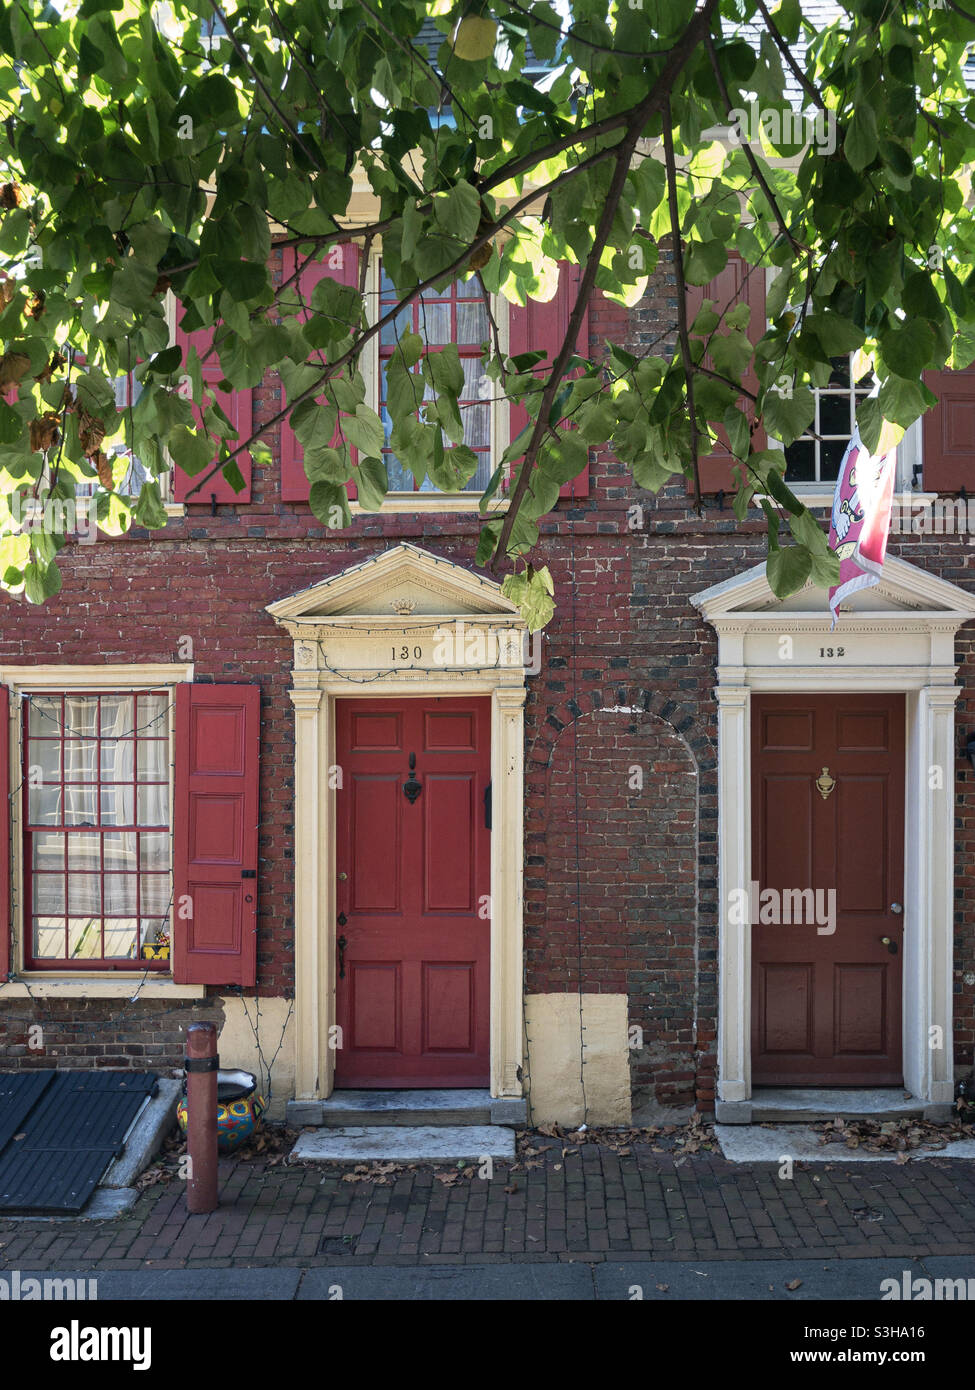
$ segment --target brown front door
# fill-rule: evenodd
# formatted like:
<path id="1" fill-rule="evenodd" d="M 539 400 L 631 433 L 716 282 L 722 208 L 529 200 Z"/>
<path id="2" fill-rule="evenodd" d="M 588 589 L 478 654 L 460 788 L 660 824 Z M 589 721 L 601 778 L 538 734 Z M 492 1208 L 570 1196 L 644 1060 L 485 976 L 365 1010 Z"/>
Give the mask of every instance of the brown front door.
<path id="1" fill-rule="evenodd" d="M 894 1085 L 902 1083 L 901 1023 L 903 940 L 903 866 L 905 753 L 905 703 L 902 695 L 756 695 L 752 702 L 753 882 L 751 895 L 753 1080 L 756 1085 Z"/>

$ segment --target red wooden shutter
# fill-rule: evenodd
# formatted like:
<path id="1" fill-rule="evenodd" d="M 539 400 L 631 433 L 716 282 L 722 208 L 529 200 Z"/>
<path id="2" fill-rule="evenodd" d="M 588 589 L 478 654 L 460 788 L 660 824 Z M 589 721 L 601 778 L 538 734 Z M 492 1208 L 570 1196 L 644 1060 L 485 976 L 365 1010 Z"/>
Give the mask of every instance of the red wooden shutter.
<path id="1" fill-rule="evenodd" d="M 10 824 L 10 700 L 8 687 L 0 684 L 0 983 L 9 977 L 11 961 L 11 846 Z"/>
<path id="2" fill-rule="evenodd" d="M 751 312 L 747 335 L 754 344 L 766 331 L 765 272 L 762 267 L 753 268 L 735 252 L 730 252 L 726 267 L 705 287 L 687 286 L 687 323 L 692 324 L 705 299 L 711 300 L 722 318 L 740 302 L 748 302 Z M 699 458 L 699 471 L 702 493 L 735 492 L 738 485 L 734 460 L 724 427 L 718 427 L 719 446 L 712 454 Z M 750 367 L 743 384 L 752 392 L 758 391 L 758 379 Z M 753 447 L 760 450 L 766 448 L 766 437 L 763 430 L 753 432 Z M 753 404 L 747 397 L 741 397 L 741 403 L 751 418 Z M 693 492 L 693 481 L 688 479 L 688 491 Z"/>
<path id="3" fill-rule="evenodd" d="M 252 433 L 253 407 L 253 391 L 249 389 L 226 392 L 218 389 L 216 384 L 224 378 L 216 353 L 206 356 L 211 347 L 214 329 L 205 329 L 188 334 L 177 328 L 176 343 L 184 349 L 184 364 L 189 346 L 195 347 L 201 360 L 203 385 L 213 389 L 216 402 L 238 430 L 238 441 L 227 440 L 230 450 Z M 218 472 L 198 490 L 191 493 L 202 475 L 190 478 L 179 467 L 175 469 L 174 493 L 176 502 L 210 504 L 214 497 L 218 503 L 240 504 L 251 502 L 252 462 L 250 453 L 246 451 L 236 456 L 235 460 L 244 479 L 245 486 L 241 492 L 235 492 L 222 473 Z M 193 407 L 198 426 L 202 423 L 202 410 Z M 214 461 L 219 457 L 215 449 Z"/>
<path id="4" fill-rule="evenodd" d="M 338 246 L 321 261 L 309 261 L 302 271 L 300 283 L 302 301 L 309 304 L 314 287 L 323 276 L 329 276 L 344 285 L 358 287 L 360 272 L 360 249 L 356 243 L 345 243 Z M 281 500 L 308 502 L 310 493 L 310 485 L 303 466 L 303 451 L 292 430 L 287 419 L 281 424 Z M 294 272 L 296 263 L 295 248 L 285 247 L 283 253 L 283 277 L 286 281 Z M 348 484 L 349 498 L 353 499 L 358 495 L 354 481 Z M 332 447 L 337 446 L 341 436 L 337 428 Z M 357 460 L 357 450 L 351 449 L 351 458 L 354 466 Z M 334 254 L 341 262 L 334 266 L 330 264 Z"/>
<path id="5" fill-rule="evenodd" d="M 546 303 L 529 300 L 525 308 L 509 307 L 509 356 L 515 356 L 528 351 L 546 350 L 548 356 L 534 368 L 538 376 L 549 369 L 564 340 L 581 277 L 581 267 L 568 262 L 560 262 L 559 287 L 553 299 Z M 589 464 L 581 473 L 560 488 L 560 497 L 583 497 L 589 494 Z M 510 408 L 510 439 L 514 440 L 529 423 L 528 411 L 522 405 L 512 404 Z M 576 351 L 583 357 L 589 356 L 589 311 L 587 306 L 576 344 Z"/>
<path id="6" fill-rule="evenodd" d="M 173 973 L 176 983 L 255 985 L 256 977 L 257 886 L 259 795 L 260 687 L 255 685 L 217 684 L 211 685 L 179 684 L 176 689 L 176 735 L 174 833 L 175 852 Z"/>
<path id="7" fill-rule="evenodd" d="M 926 492 L 957 493 L 963 487 L 975 491 L 975 366 L 957 371 L 947 370 L 924 373 L 924 382 L 938 398 L 938 403 L 922 417 L 923 485 Z"/>

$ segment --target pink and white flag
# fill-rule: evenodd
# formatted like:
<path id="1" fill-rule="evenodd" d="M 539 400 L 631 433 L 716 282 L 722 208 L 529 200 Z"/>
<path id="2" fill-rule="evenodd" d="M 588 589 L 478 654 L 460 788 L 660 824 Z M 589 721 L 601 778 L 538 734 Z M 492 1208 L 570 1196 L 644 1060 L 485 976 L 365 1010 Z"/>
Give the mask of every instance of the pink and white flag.
<path id="1" fill-rule="evenodd" d="M 840 603 L 851 594 L 879 582 L 886 553 L 896 468 L 896 450 L 893 446 L 884 454 L 872 455 L 864 448 L 856 427 L 840 467 L 834 497 L 829 537 L 829 544 L 840 560 L 840 581 L 829 590 L 829 603 L 835 628 Z"/>

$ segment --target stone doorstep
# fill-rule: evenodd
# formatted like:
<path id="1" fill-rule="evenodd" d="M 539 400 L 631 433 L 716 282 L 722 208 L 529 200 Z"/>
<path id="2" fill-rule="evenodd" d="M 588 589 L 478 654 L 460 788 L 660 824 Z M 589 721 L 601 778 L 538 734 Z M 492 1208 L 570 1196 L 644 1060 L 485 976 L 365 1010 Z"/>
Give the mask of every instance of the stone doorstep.
<path id="1" fill-rule="evenodd" d="M 751 1099 L 737 1102 L 715 1101 L 716 1122 L 723 1125 L 778 1123 L 795 1125 L 821 1123 L 836 1118 L 883 1121 L 914 1117 L 937 1122 L 948 1121 L 953 1115 L 952 1106 L 930 1104 L 906 1093 L 902 1087 L 864 1088 L 820 1088 L 765 1087 L 754 1089 Z"/>
<path id="2" fill-rule="evenodd" d="M 446 1089 L 442 1090 L 335 1090 L 327 1100 L 291 1100 L 287 1105 L 286 1122 L 291 1129 L 318 1126 L 334 1128 L 378 1126 L 427 1127 L 434 1126 L 443 1127 L 503 1125 L 522 1126 L 527 1123 L 527 1101 L 516 1098 L 492 1098 L 488 1089 Z"/>
<path id="3" fill-rule="evenodd" d="M 373 1124 L 338 1128 L 325 1127 L 301 1134 L 291 1154 L 292 1159 L 316 1162 L 445 1162 L 474 1161 L 487 1157 L 499 1160 L 512 1160 L 515 1156 L 515 1136 L 513 1130 L 498 1125 L 437 1125 L 417 1126 Z"/>
<path id="4" fill-rule="evenodd" d="M 715 1133 L 723 1155 L 729 1162 L 746 1164 L 763 1163 L 780 1164 L 785 1157 L 806 1163 L 828 1163 L 839 1165 L 868 1162 L 895 1163 L 898 1156 L 894 1151 L 872 1152 L 860 1148 L 850 1149 L 841 1143 L 820 1143 L 821 1134 L 807 1125 L 793 1122 L 773 1129 L 752 1125 L 715 1125 Z M 907 1151 L 912 1163 L 926 1158 L 975 1159 L 975 1140 L 955 1140 L 940 1148 L 923 1146 Z"/>

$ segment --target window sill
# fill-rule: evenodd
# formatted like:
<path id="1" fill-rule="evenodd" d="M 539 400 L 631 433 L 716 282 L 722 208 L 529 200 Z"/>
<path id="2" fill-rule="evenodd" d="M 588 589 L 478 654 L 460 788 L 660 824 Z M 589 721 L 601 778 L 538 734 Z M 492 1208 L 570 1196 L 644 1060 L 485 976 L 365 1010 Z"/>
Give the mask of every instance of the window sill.
<path id="1" fill-rule="evenodd" d="M 819 507 L 832 508 L 835 494 L 835 489 L 828 492 L 817 490 L 805 491 L 798 487 L 792 487 L 792 491 L 798 500 L 809 508 Z M 894 492 L 891 505 L 902 508 L 914 506 L 930 505 L 937 497 L 937 493 L 904 491 Z M 765 494 L 765 499 L 775 505 L 775 499 Z M 762 495 L 756 494 L 754 500 L 760 504 Z"/>
<path id="2" fill-rule="evenodd" d="M 205 999 L 207 986 L 194 984 L 176 984 L 170 977 L 150 978 L 142 984 L 144 973 L 133 972 L 120 978 L 114 973 L 110 980 L 90 975 L 39 972 L 26 974 L 0 985 L 0 999 L 23 998 L 132 998 L 136 993 L 141 998 L 190 999 Z"/>
<path id="3" fill-rule="evenodd" d="M 378 516 L 388 514 L 422 514 L 441 515 L 459 513 L 478 513 L 481 494 L 436 494 L 414 493 L 389 493 L 379 511 L 366 510 L 356 501 L 350 502 L 350 511 L 353 516 Z M 488 505 L 485 514 L 494 514 L 507 511 L 508 497 L 494 497 Z"/>

